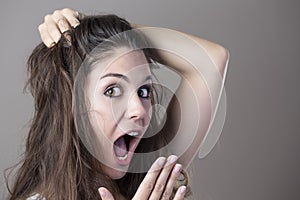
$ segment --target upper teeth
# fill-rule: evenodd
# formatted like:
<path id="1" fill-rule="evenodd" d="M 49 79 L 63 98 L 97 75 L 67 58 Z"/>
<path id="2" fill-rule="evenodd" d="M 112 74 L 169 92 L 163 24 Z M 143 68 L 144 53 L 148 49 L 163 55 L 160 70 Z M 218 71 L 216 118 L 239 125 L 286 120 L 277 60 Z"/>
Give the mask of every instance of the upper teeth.
<path id="1" fill-rule="evenodd" d="M 133 136 L 137 136 L 138 134 L 138 132 L 130 132 L 126 135 Z"/>

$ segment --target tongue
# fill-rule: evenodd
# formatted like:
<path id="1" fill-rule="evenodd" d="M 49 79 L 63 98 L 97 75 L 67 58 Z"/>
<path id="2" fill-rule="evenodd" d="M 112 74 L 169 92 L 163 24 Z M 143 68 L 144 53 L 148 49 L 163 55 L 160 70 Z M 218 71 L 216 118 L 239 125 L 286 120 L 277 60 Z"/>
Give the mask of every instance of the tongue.
<path id="1" fill-rule="evenodd" d="M 120 137 L 114 144 L 114 149 L 116 156 L 120 157 L 124 157 L 127 153 L 127 149 L 124 137 Z"/>

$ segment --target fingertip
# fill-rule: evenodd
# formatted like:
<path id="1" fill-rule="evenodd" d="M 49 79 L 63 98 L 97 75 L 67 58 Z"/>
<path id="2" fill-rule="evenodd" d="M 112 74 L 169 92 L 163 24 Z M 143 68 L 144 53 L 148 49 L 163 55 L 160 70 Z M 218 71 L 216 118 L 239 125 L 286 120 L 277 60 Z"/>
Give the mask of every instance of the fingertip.
<path id="1" fill-rule="evenodd" d="M 166 158 L 164 157 L 160 157 L 157 159 L 157 163 L 159 167 L 163 167 L 166 161 Z"/>
<path id="2" fill-rule="evenodd" d="M 56 45 L 56 44 L 50 36 L 45 37 L 43 38 L 42 36 L 42 41 L 45 45 L 46 46 L 49 48 L 50 48 Z"/>
<path id="3" fill-rule="evenodd" d="M 101 198 L 103 198 L 107 197 L 107 193 L 105 188 L 101 187 L 98 189 L 99 195 L 100 193 Z"/>
<path id="4" fill-rule="evenodd" d="M 57 43 L 53 42 L 51 44 L 47 46 L 48 45 L 45 45 L 49 48 L 50 48 L 56 45 L 56 44 Z"/>
<path id="5" fill-rule="evenodd" d="M 65 18 L 61 18 L 61 19 L 57 21 L 57 24 L 59 28 L 61 33 L 63 33 L 70 29 L 69 26 L 69 25 Z"/>
<path id="6" fill-rule="evenodd" d="M 159 171 L 163 168 L 165 164 L 167 159 L 164 157 L 160 157 L 156 159 L 151 166 L 148 172 L 154 172 Z"/>
<path id="7" fill-rule="evenodd" d="M 80 16 L 80 14 L 77 10 L 76 12 L 75 10 L 74 15 L 76 18 Z"/>
<path id="8" fill-rule="evenodd" d="M 186 193 L 187 188 L 185 187 L 187 186 L 180 186 L 177 191 L 175 195 L 174 200 L 183 200 Z"/>
<path id="9" fill-rule="evenodd" d="M 105 188 L 104 187 L 100 187 L 98 190 L 98 191 L 100 195 L 103 200 L 114 200 L 114 198 L 110 192 Z"/>
<path id="10" fill-rule="evenodd" d="M 173 168 L 174 173 L 175 173 L 179 174 L 182 170 L 182 165 L 181 164 L 177 164 L 174 166 L 174 170 Z"/>
<path id="11" fill-rule="evenodd" d="M 174 164 L 178 159 L 179 158 L 175 155 L 170 155 L 168 158 L 168 163 L 170 164 Z"/>
<path id="12" fill-rule="evenodd" d="M 72 27 L 75 28 L 81 23 L 76 19 L 74 19 L 74 20 L 71 24 Z"/>
<path id="13" fill-rule="evenodd" d="M 54 43 L 57 44 L 60 39 L 60 37 L 56 37 L 54 40 Z"/>
<path id="14" fill-rule="evenodd" d="M 85 16 L 86 15 L 82 13 L 77 11 L 76 15 L 75 15 L 77 19 L 83 19 Z"/>
<path id="15" fill-rule="evenodd" d="M 50 35 L 54 42 L 54 43 L 58 43 L 58 41 L 59 41 L 61 37 L 61 33 L 60 32 L 55 30 L 54 32 L 54 30 L 48 35 Z"/>
<path id="16" fill-rule="evenodd" d="M 182 186 L 178 189 L 181 191 L 179 191 L 181 195 L 183 195 L 184 196 L 186 192 L 186 186 Z"/>

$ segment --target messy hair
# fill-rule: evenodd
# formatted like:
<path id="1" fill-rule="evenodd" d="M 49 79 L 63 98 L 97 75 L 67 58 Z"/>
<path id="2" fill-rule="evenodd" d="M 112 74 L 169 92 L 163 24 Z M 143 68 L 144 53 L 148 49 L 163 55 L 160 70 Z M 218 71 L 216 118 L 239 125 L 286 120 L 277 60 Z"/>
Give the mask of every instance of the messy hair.
<path id="1" fill-rule="evenodd" d="M 86 109 L 80 99 L 85 77 L 91 69 L 87 68 L 81 68 L 83 61 L 89 58 L 89 62 L 99 61 L 109 56 L 119 47 L 127 47 L 134 50 L 141 44 L 147 45 L 147 40 L 137 31 L 126 34 L 129 30 L 134 30 L 127 21 L 115 15 L 98 15 L 96 16 L 87 16 L 80 20 L 80 25 L 67 31 L 55 46 L 48 48 L 41 43 L 34 49 L 28 60 L 28 71 L 29 77 L 27 85 L 34 99 L 35 112 L 26 142 L 26 149 L 13 185 L 10 190 L 10 200 L 25 199 L 34 194 L 38 194 L 47 199 L 70 199 L 74 200 L 81 199 L 100 199 L 98 192 L 98 187 L 106 187 L 118 200 L 122 196 L 130 200 L 135 193 L 146 173 L 128 173 L 119 180 L 112 180 L 103 173 L 97 159 L 93 157 L 78 134 L 78 130 L 89 128 L 81 126 L 88 124 L 87 117 L 77 118 L 78 113 L 83 113 Z M 159 133 L 154 136 L 141 141 L 137 148 L 137 152 L 156 150 L 163 146 L 168 142 L 163 133 Z M 149 49 L 142 49 L 149 64 L 159 59 L 156 53 Z M 82 80 L 78 79 L 79 70 L 83 70 Z M 158 95 L 153 95 L 152 102 L 158 101 Z M 184 184 L 187 184 L 187 178 L 184 172 Z M 109 39 L 116 35 L 113 40 Z"/>

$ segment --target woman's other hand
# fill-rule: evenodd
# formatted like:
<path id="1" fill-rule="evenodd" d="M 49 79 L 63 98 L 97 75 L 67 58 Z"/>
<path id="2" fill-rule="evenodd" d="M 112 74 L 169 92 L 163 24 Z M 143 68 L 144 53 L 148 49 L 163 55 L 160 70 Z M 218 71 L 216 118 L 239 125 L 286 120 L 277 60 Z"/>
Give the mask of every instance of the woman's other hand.
<path id="1" fill-rule="evenodd" d="M 80 24 L 78 23 L 80 23 L 78 19 L 80 19 L 82 14 L 69 8 L 64 8 L 66 9 L 58 10 L 55 11 L 51 14 L 49 14 L 44 17 L 44 23 L 40 24 L 38 28 L 41 38 L 43 42 L 47 47 L 51 47 L 57 43 L 61 37 L 62 33 L 63 33 L 71 28 L 69 27 L 74 27 L 74 28 Z"/>
<path id="2" fill-rule="evenodd" d="M 153 164 L 144 179 L 140 185 L 133 198 L 133 200 L 158 200 L 169 199 L 172 193 L 175 184 L 177 180 L 181 173 L 182 167 L 180 164 L 176 164 L 177 160 L 177 156 L 171 155 L 173 156 L 169 156 L 167 160 L 163 157 L 158 158 Z M 103 200 L 114 200 L 112 194 L 105 188 L 101 187 L 99 190 L 100 195 Z M 177 191 L 173 200 L 183 200 L 186 190 L 186 186 L 180 186 Z"/>

